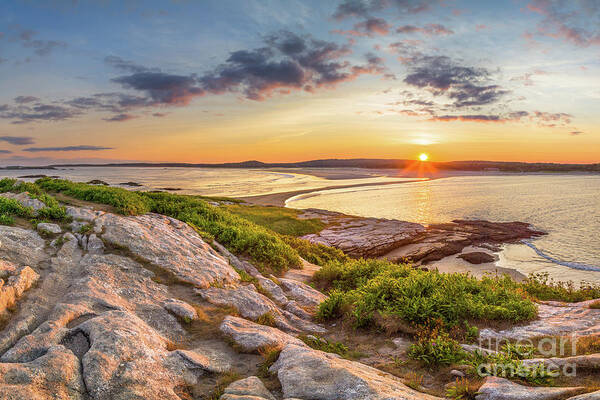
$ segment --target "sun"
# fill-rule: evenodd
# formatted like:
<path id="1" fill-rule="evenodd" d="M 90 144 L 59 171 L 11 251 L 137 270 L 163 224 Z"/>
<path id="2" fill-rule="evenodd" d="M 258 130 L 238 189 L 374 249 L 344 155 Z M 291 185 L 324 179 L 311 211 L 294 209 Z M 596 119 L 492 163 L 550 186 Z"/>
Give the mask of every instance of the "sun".
<path id="1" fill-rule="evenodd" d="M 419 156 L 419 160 L 425 162 L 423 161 L 427 161 L 429 157 L 426 153 L 421 153 Z"/>

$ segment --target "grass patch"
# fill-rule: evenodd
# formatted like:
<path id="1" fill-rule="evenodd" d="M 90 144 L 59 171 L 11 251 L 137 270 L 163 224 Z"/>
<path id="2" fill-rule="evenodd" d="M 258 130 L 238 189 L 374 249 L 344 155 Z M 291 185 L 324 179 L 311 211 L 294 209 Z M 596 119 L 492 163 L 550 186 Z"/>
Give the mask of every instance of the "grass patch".
<path id="1" fill-rule="evenodd" d="M 257 375 L 262 378 L 267 378 L 271 376 L 269 369 L 277 360 L 281 352 L 281 348 L 272 347 L 269 347 L 259 350 L 259 354 L 263 357 L 263 362 L 259 366 L 258 373 Z"/>
<path id="2" fill-rule="evenodd" d="M 0 214 L 8 216 L 13 216 L 25 218 L 34 218 L 34 212 L 33 208 L 24 206 L 16 200 L 2 197 L 0 197 Z"/>
<path id="3" fill-rule="evenodd" d="M 371 260 L 354 260 L 343 263 L 333 262 L 327 265 L 315 274 L 315 281 L 321 287 L 334 289 L 327 300 L 320 305 L 318 316 L 322 319 L 331 319 L 340 316 L 351 319 L 355 327 L 372 327 L 385 328 L 384 321 L 398 319 L 413 327 L 425 326 L 437 320 L 446 330 L 459 326 L 467 320 L 520 322 L 532 319 L 537 315 L 537 307 L 523 292 L 516 282 L 508 278 L 487 277 L 480 280 L 465 274 L 444 274 L 433 271 L 416 270 L 407 265 L 394 264 L 386 261 Z"/>
<path id="4" fill-rule="evenodd" d="M 364 355 L 359 352 L 350 350 L 346 345 L 340 342 L 335 341 L 331 341 L 325 338 L 319 336 L 313 335 L 300 335 L 298 338 L 300 339 L 311 348 L 325 352 L 332 353 L 336 354 L 344 358 L 351 359 L 357 359 Z"/>
<path id="5" fill-rule="evenodd" d="M 0 214 L 0 225 L 14 226 L 15 222 L 14 218 L 7 214 L 3 214 Z"/>
<path id="6" fill-rule="evenodd" d="M 600 300 L 599 300 L 597 301 L 596 301 L 590 304 L 589 307 L 591 309 L 600 309 Z"/>
<path id="7" fill-rule="evenodd" d="M 280 207 L 254 206 L 240 205 L 236 204 L 222 207 L 229 212 L 282 235 L 301 236 L 321 231 L 326 225 L 318 219 L 298 219 L 297 217 L 300 211 L 292 209 Z"/>
<path id="8" fill-rule="evenodd" d="M 256 319 L 256 323 L 263 325 L 272 327 L 276 327 L 276 321 L 274 316 L 270 311 L 259 316 L 257 320 Z"/>
<path id="9" fill-rule="evenodd" d="M 227 372 L 222 374 L 218 377 L 216 381 L 214 390 L 210 393 L 204 394 L 201 397 L 202 400 L 219 400 L 223 394 L 225 389 L 232 383 L 242 378 L 242 376 L 235 372 Z"/>
<path id="10" fill-rule="evenodd" d="M 280 237 L 284 242 L 294 249 L 301 257 L 311 263 L 318 265 L 323 266 L 332 261 L 338 261 L 340 262 L 349 260 L 349 258 L 339 249 L 321 244 L 315 244 L 303 239 L 292 236 L 284 235 Z"/>

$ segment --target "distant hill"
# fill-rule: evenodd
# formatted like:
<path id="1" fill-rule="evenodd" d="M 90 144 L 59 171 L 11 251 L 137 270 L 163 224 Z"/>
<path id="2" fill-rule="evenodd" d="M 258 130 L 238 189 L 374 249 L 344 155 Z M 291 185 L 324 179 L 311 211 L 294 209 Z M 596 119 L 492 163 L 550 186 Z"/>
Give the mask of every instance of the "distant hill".
<path id="1" fill-rule="evenodd" d="M 357 168 L 380 169 L 403 169 L 418 162 L 413 160 L 397 159 L 323 159 L 288 163 L 266 163 L 254 160 L 232 163 L 211 164 L 207 163 L 118 163 L 96 164 L 57 164 L 44 167 L 33 167 L 11 166 L 2 169 L 24 169 L 45 168 L 52 169 L 64 167 L 177 167 L 200 168 Z M 447 171 L 490 171 L 513 172 L 600 172 L 600 163 L 588 164 L 531 163 L 519 162 L 473 161 L 454 161 L 450 162 L 427 162 L 438 170 Z"/>

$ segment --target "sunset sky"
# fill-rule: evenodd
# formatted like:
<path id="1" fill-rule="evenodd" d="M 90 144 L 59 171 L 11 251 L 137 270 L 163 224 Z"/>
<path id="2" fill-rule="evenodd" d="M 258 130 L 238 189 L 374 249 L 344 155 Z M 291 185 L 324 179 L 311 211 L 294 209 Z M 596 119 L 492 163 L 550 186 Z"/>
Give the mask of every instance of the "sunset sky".
<path id="1" fill-rule="evenodd" d="M 600 0 L 338 0 L 153 0 L 3 0 L 0 4 L 0 164 L 41 164 L 67 161 L 170 161 L 174 162 L 295 161 L 323 158 L 415 158 L 424 151 L 435 161 L 468 160 L 541 161 L 589 163 L 600 162 Z"/>

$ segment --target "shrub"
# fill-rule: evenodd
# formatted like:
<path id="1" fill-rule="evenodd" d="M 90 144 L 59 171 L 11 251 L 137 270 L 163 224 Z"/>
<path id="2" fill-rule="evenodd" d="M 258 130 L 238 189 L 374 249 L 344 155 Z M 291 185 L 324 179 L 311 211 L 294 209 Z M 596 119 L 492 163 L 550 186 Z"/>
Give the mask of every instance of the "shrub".
<path id="1" fill-rule="evenodd" d="M 267 326 L 274 327 L 276 326 L 276 321 L 274 316 L 270 311 L 259 316 L 256 322 L 259 324 Z"/>
<path id="2" fill-rule="evenodd" d="M 349 350 L 347 346 L 340 342 L 330 341 L 324 338 L 316 336 L 310 335 L 300 335 L 299 338 L 311 348 L 325 352 L 339 354 L 341 357 L 345 357 L 349 354 Z"/>
<path id="3" fill-rule="evenodd" d="M 17 200 L 0 197 L 0 214 L 20 217 L 25 218 L 32 218 L 34 215 L 34 210 L 30 207 L 26 207 L 19 203 Z"/>
<path id="4" fill-rule="evenodd" d="M 376 315 L 401 319 L 414 326 L 425 325 L 435 320 L 440 320 L 447 327 L 457 326 L 466 320 L 480 320 L 484 321 L 497 320 L 517 322 L 533 319 L 537 314 L 537 309 L 534 303 L 524 296 L 517 283 L 507 278 L 484 278 L 480 280 L 466 274 L 442 274 L 435 271 L 425 271 L 413 269 L 406 265 L 401 265 L 379 260 L 354 260 L 344 263 L 334 262 L 321 269 L 315 276 L 316 281 L 339 290 L 333 300 L 328 300 L 322 308 L 320 315 L 334 317 L 338 315 L 339 305 L 348 304 L 352 309 L 351 315 L 357 327 L 377 326 Z"/>
<path id="5" fill-rule="evenodd" d="M 0 225 L 6 225 L 10 226 L 14 225 L 15 222 L 14 218 L 7 214 L 0 214 Z"/>
<path id="6" fill-rule="evenodd" d="M 407 355 L 414 359 L 422 362 L 427 365 L 450 365 L 464 360 L 467 356 L 467 354 L 456 340 L 450 338 L 448 333 L 436 331 L 430 332 L 424 332 L 418 335 L 417 341 L 410 346 Z"/>
<path id="7" fill-rule="evenodd" d="M 550 278 L 548 273 L 541 273 L 537 274 L 531 274 L 528 278 L 522 285 L 524 290 L 536 299 L 546 301 L 551 300 L 569 302 L 578 302 L 600 298 L 600 286 L 587 283 L 581 283 L 577 288 L 572 281 L 568 282 L 560 282 Z"/>

